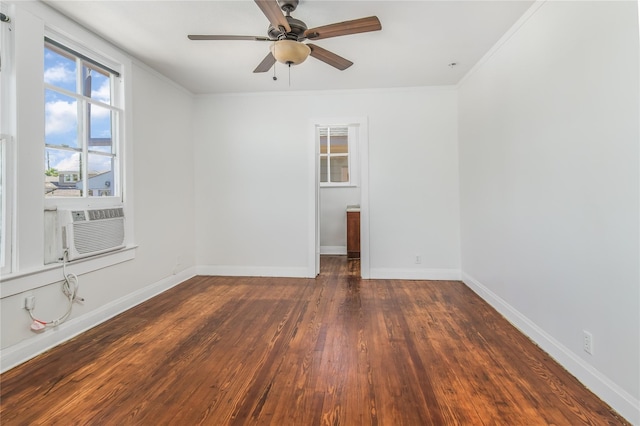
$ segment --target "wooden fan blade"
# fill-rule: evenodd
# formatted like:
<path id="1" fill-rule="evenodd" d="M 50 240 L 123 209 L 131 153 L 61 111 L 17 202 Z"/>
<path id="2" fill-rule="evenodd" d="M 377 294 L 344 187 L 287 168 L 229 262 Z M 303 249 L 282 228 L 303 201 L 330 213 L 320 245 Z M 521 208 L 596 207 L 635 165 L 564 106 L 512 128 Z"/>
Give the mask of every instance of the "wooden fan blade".
<path id="1" fill-rule="evenodd" d="M 256 68 L 253 72 L 256 73 L 260 73 L 269 71 L 276 61 L 275 57 L 270 53 L 269 53 Z"/>
<path id="2" fill-rule="evenodd" d="M 379 20 L 375 15 L 370 17 L 336 23 L 324 26 L 308 29 L 305 31 L 304 36 L 309 39 L 316 40 L 327 38 L 366 32 L 381 30 L 381 24 Z"/>
<path id="3" fill-rule="evenodd" d="M 292 32 L 288 22 L 276 0 L 254 0 L 263 13 L 274 27 L 277 28 L 283 27 L 286 32 Z"/>
<path id="4" fill-rule="evenodd" d="M 311 50 L 310 56 L 311 56 L 332 66 L 342 71 L 350 67 L 354 63 L 334 53 L 327 50 L 316 45 L 310 44 L 306 44 Z"/>
<path id="5" fill-rule="evenodd" d="M 222 35 L 188 35 L 187 37 L 191 40 L 240 40 L 261 41 L 276 41 L 266 37 L 256 36 Z"/>

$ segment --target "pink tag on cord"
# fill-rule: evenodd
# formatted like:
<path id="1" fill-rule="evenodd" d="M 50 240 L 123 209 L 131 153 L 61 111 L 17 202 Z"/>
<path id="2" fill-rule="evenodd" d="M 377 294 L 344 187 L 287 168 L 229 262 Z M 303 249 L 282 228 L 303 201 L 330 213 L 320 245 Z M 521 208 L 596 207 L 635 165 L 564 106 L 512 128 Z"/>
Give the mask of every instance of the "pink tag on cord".
<path id="1" fill-rule="evenodd" d="M 43 324 L 39 322 L 34 320 L 31 325 L 30 327 L 32 331 L 38 332 L 43 330 L 45 328 L 45 324 Z"/>

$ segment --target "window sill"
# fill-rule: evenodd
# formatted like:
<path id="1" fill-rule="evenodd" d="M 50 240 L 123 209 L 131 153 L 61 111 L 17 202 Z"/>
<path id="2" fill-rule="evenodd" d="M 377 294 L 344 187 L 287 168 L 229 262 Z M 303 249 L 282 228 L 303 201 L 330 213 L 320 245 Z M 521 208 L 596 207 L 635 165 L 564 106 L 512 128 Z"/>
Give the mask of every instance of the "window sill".
<path id="1" fill-rule="evenodd" d="M 357 188 L 358 186 L 357 184 L 353 183 L 328 183 L 330 184 L 324 183 L 320 183 L 320 187 L 323 188 Z"/>
<path id="2" fill-rule="evenodd" d="M 22 271 L 5 275 L 0 279 L 0 298 L 3 298 L 55 283 L 63 280 L 62 267 L 62 263 L 44 265 L 43 267 L 27 271 Z M 96 256 L 67 263 L 66 267 L 67 273 L 72 273 L 79 275 L 88 273 L 134 259 L 137 246 L 127 246 L 120 250 Z"/>

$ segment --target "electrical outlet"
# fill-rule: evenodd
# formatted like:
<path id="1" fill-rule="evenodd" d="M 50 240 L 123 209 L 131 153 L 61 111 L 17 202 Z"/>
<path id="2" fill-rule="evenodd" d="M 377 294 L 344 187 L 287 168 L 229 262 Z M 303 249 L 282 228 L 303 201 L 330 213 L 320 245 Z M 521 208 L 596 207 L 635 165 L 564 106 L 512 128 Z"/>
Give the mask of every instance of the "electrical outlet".
<path id="1" fill-rule="evenodd" d="M 591 333 L 585 330 L 583 330 L 583 348 L 585 352 L 591 355 L 593 354 L 593 337 Z"/>
<path id="2" fill-rule="evenodd" d="M 29 310 L 33 310 L 35 307 L 35 296 L 31 295 L 26 297 L 25 296 L 25 301 L 24 305 L 25 309 Z"/>
<path id="3" fill-rule="evenodd" d="M 422 259 L 420 255 L 415 255 L 415 264 L 420 264 L 422 263 Z"/>

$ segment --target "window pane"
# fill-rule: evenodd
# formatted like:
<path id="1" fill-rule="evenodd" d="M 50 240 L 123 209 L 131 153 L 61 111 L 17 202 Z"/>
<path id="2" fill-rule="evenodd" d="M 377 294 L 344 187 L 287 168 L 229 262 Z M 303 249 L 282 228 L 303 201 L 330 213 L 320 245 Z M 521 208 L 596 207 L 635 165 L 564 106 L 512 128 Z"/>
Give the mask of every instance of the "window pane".
<path id="1" fill-rule="evenodd" d="M 321 128 L 319 129 L 320 137 L 320 153 L 326 154 L 328 151 L 328 144 L 327 129 L 325 128 Z"/>
<path id="2" fill-rule="evenodd" d="M 331 153 L 334 154 L 341 153 L 339 154 L 344 154 L 348 153 L 348 136 L 332 136 L 330 141 L 331 147 Z"/>
<path id="3" fill-rule="evenodd" d="M 50 47 L 45 47 L 44 56 L 44 82 L 51 84 L 73 92 L 77 92 L 76 87 L 76 63 L 74 58 L 62 54 L 62 52 Z"/>
<path id="4" fill-rule="evenodd" d="M 331 178 L 331 182 L 349 182 L 348 157 L 344 156 L 345 157 L 331 157 L 330 164 Z"/>
<path id="5" fill-rule="evenodd" d="M 348 153 L 348 127 L 331 127 L 330 130 L 330 152 L 334 154 L 337 153 Z"/>
<path id="6" fill-rule="evenodd" d="M 80 147 L 78 136 L 78 105 L 75 99 L 52 90 L 45 90 L 45 143 L 48 145 L 54 145 L 66 147 Z"/>
<path id="7" fill-rule="evenodd" d="M 112 153 L 112 139 L 111 135 L 112 125 L 112 114 L 110 110 L 93 104 L 88 104 L 89 116 L 89 137 L 88 146 L 90 151 L 95 151 L 108 153 Z"/>
<path id="8" fill-rule="evenodd" d="M 116 195 L 115 192 L 113 166 L 114 157 L 96 154 L 89 154 L 88 173 L 88 185 L 87 183 L 88 196 L 112 196 Z"/>
<path id="9" fill-rule="evenodd" d="M 111 97 L 110 75 L 85 63 L 82 68 L 83 72 L 83 95 L 107 104 L 111 104 L 110 95 Z"/>
<path id="10" fill-rule="evenodd" d="M 80 153 L 69 150 L 46 148 L 45 152 L 44 191 L 46 197 L 78 197 L 82 195 L 81 192 L 82 187 L 81 180 Z"/>
<path id="11" fill-rule="evenodd" d="M 328 161 L 326 156 L 320 158 L 320 182 L 327 182 L 328 173 L 327 170 Z"/>

